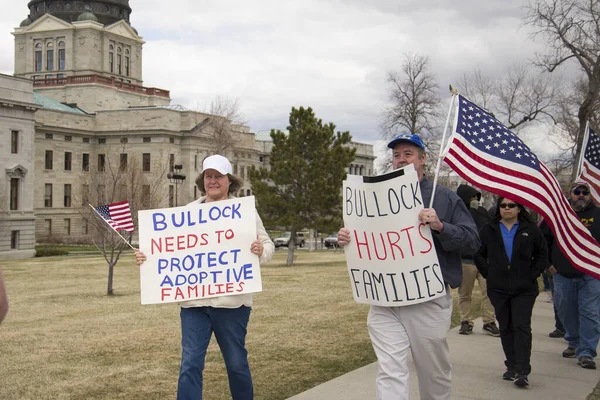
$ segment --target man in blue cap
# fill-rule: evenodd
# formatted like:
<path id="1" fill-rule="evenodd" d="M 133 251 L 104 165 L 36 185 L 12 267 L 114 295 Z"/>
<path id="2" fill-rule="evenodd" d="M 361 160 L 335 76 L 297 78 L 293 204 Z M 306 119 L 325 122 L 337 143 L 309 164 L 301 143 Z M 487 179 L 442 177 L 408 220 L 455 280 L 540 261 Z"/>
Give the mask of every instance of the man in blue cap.
<path id="1" fill-rule="evenodd" d="M 432 208 L 424 208 L 419 214 L 419 219 L 430 226 L 439 262 L 446 286 L 446 296 L 422 303 L 399 307 L 370 306 L 368 328 L 372 343 L 378 359 L 378 374 L 376 380 L 377 400 L 409 399 L 409 383 L 408 350 L 412 352 L 418 376 L 420 397 L 424 399 L 450 400 L 451 386 L 451 367 L 446 337 L 451 321 L 453 299 L 449 289 L 459 287 L 462 279 L 462 266 L 461 253 L 474 254 L 480 246 L 476 225 L 465 205 L 456 193 L 445 187 L 437 186 Z M 429 206 L 433 191 L 433 184 L 423 175 L 427 159 L 424 145 L 419 135 L 410 133 L 397 136 L 387 146 L 393 150 L 392 166 L 396 170 L 412 163 L 417 173 L 424 206 Z M 350 231 L 343 227 L 338 234 L 338 242 L 342 247 L 350 242 Z"/>

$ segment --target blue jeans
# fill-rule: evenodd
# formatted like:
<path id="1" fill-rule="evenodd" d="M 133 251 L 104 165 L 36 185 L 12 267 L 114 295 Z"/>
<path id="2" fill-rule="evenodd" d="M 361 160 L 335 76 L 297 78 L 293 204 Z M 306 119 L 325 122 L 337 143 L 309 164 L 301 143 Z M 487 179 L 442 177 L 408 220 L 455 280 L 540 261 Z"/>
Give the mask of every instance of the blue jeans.
<path id="1" fill-rule="evenodd" d="M 593 358 L 597 356 L 597 348 L 600 337 L 600 280 L 586 275 L 580 277 L 568 278 L 558 274 L 554 274 L 554 295 L 559 317 L 566 329 L 565 338 L 571 348 L 576 348 L 576 357 L 589 356 Z"/>
<path id="2" fill-rule="evenodd" d="M 202 400 L 203 374 L 206 353 L 213 331 L 222 353 L 228 374 L 230 391 L 233 400 L 253 400 L 253 387 L 245 345 L 245 340 L 251 308 L 243 306 L 236 309 L 205 307 L 181 308 L 182 356 L 177 395 L 177 400 Z"/>
<path id="3" fill-rule="evenodd" d="M 549 276 L 545 273 L 543 273 L 544 276 L 548 276 L 548 280 L 550 287 L 550 289 L 553 295 L 553 308 L 555 319 L 555 329 L 564 334 L 565 332 L 565 328 L 563 324 L 558 316 L 558 313 L 556 303 L 556 298 L 554 295 L 555 290 L 554 285 L 554 280 L 553 276 Z"/>
<path id="4" fill-rule="evenodd" d="M 543 272 L 542 274 L 544 289 L 544 291 L 548 291 L 551 290 L 551 285 L 550 281 L 551 277 L 548 276 L 546 272 Z"/>

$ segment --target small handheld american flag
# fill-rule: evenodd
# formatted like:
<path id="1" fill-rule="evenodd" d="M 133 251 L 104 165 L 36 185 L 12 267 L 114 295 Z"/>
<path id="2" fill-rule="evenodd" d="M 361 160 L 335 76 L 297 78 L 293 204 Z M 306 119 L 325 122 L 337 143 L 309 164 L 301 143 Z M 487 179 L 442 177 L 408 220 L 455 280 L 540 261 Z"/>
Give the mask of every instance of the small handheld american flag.
<path id="1" fill-rule="evenodd" d="M 130 233 L 134 231 L 134 227 L 130 207 L 128 200 L 101 206 L 94 208 L 97 213 L 116 231 L 120 230 L 124 230 Z"/>

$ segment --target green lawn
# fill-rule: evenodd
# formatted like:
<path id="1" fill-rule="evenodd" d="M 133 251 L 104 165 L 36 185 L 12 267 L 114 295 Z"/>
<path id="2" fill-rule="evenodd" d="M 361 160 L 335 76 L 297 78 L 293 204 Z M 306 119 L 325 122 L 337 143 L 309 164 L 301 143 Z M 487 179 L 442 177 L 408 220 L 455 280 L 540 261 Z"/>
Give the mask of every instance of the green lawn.
<path id="1" fill-rule="evenodd" d="M 67 256 L 4 262 L 3 267 L 11 309 L 0 329 L 0 400 L 49 399 L 174 399 L 180 359 L 180 338 L 178 308 L 176 304 L 140 306 L 138 269 L 131 256 L 124 257 L 115 268 L 115 296 L 105 296 L 107 266 L 100 257 L 77 257 Z M 255 388 L 256 399 L 284 399 L 345 373 L 375 361 L 366 326 L 368 306 L 356 304 L 353 299 L 343 252 L 317 252 L 297 251 L 296 266 L 284 267 L 286 251 L 278 251 L 271 264 L 262 267 L 263 292 L 255 295 L 247 341 Z M 213 339 L 209 349 L 205 373 L 205 399 L 216 400 L 230 398 L 223 361 Z M 453 316 L 454 325 L 459 317 Z"/>

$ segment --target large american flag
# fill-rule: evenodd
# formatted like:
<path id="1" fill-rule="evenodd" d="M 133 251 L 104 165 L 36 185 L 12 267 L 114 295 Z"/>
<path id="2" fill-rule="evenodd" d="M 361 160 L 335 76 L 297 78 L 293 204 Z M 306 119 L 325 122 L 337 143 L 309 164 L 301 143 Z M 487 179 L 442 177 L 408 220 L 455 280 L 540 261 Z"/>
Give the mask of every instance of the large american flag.
<path id="1" fill-rule="evenodd" d="M 588 131 L 587 140 L 584 144 L 583 156 L 580 174 L 578 180 L 582 180 L 588 182 L 590 185 L 590 192 L 595 203 L 600 204 L 600 138 L 592 128 L 588 127 Z"/>
<path id="2" fill-rule="evenodd" d="M 457 110 L 454 123 L 454 131 L 448 143 L 445 158 L 446 163 L 463 178 L 474 185 L 501 196 L 507 197 L 536 211 L 543 216 L 554 233 L 558 244 L 564 254 L 574 267 L 600 280 L 600 246 L 575 214 L 562 191 L 555 177 L 527 146 L 514 134 L 493 117 L 474 104 L 459 95 L 457 99 Z"/>
<path id="3" fill-rule="evenodd" d="M 134 227 L 130 207 L 128 200 L 101 206 L 95 208 L 96 212 L 116 231 L 120 230 L 124 230 L 128 232 L 134 232 Z"/>

